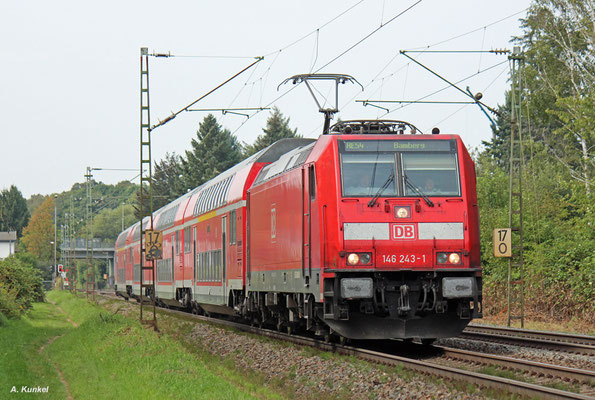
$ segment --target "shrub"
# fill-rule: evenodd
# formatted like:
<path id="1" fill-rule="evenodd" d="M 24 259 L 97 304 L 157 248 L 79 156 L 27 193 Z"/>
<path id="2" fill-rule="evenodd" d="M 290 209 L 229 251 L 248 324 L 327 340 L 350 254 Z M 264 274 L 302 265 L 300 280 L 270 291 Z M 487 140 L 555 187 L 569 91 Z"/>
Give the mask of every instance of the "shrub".
<path id="1" fill-rule="evenodd" d="M 0 314 L 10 318 L 16 318 L 31 307 L 34 302 L 44 301 L 44 296 L 42 280 L 39 271 L 25 258 L 12 256 L 4 260 L 0 261 Z"/>

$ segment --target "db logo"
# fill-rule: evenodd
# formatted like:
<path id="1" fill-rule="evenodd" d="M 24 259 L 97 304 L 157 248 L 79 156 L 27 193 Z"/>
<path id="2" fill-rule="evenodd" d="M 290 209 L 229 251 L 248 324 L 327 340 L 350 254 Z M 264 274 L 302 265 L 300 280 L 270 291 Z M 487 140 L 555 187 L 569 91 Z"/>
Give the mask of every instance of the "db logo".
<path id="1" fill-rule="evenodd" d="M 395 239 L 415 239 L 415 225 L 393 225 L 392 230 L 392 238 Z"/>

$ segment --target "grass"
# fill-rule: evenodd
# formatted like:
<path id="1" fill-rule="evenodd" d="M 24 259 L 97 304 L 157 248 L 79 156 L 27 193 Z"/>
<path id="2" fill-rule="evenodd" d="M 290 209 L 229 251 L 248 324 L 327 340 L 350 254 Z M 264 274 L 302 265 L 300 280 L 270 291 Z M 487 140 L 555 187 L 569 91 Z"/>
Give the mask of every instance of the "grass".
<path id="1" fill-rule="evenodd" d="M 554 321 L 550 318 L 545 316 L 539 319 L 526 316 L 524 323 L 524 329 L 560 332 L 588 335 L 595 335 L 595 326 L 584 321 L 578 318 L 566 321 Z M 483 319 L 476 319 L 472 321 L 472 323 L 481 324 L 507 326 L 506 314 L 502 313 L 497 315 L 486 315 L 485 313 Z M 511 327 L 520 328 L 520 323 L 516 322 Z"/>
<path id="2" fill-rule="evenodd" d="M 52 363 L 46 353 L 47 349 L 40 355 L 38 350 L 53 337 L 66 333 L 72 325 L 52 306 L 48 304 L 36 304 L 34 308 L 20 320 L 9 320 L 6 325 L 0 327 L 0 398 L 18 398 L 31 397 L 31 394 L 20 393 L 21 386 L 38 387 L 44 387 L 49 386 L 49 391 L 46 397 L 52 399 L 66 399 L 66 392 Z M 10 393 L 14 386 L 18 393 Z"/>
<path id="3" fill-rule="evenodd" d="M 166 334 L 158 334 L 142 326 L 134 319 L 112 314 L 69 293 L 61 292 L 49 292 L 48 299 L 57 304 L 36 304 L 28 316 L 18 321 L 11 321 L 5 326 L 0 328 L 0 365 L 9 365 L 0 375 L 0 396 L 8 395 L 12 386 L 49 386 L 48 398 L 63 399 L 68 396 L 54 366 L 58 367 L 69 386 L 71 395 L 77 399 L 125 398 L 130 399 L 153 398 L 229 399 L 280 398 L 278 394 L 265 387 L 245 383 L 245 377 L 229 365 L 219 360 L 196 353 L 188 352 L 185 346 Z M 52 338 L 63 334 L 46 348 L 40 357 L 38 349 Z M 67 318 L 77 323 L 77 329 Z M 24 398 L 32 394 L 22 394 Z"/>

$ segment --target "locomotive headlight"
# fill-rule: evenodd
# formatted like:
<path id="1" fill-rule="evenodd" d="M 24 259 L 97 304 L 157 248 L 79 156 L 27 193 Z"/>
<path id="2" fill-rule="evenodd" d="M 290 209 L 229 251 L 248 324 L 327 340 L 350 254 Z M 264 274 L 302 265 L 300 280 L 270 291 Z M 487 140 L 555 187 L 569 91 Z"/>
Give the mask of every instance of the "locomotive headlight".
<path id="1" fill-rule="evenodd" d="M 360 261 L 359 259 L 360 264 L 369 264 L 371 260 L 371 254 L 369 253 L 361 253 L 360 256 Z"/>
<path id="2" fill-rule="evenodd" d="M 360 259 L 359 255 L 355 253 L 350 253 L 347 258 L 347 263 L 350 265 L 357 265 Z"/>
<path id="3" fill-rule="evenodd" d="M 410 207 L 396 207 L 395 213 L 397 218 L 409 218 L 410 216 Z"/>
<path id="4" fill-rule="evenodd" d="M 448 257 L 448 259 L 449 263 L 454 264 L 459 264 L 460 262 L 460 254 L 458 253 L 450 253 Z"/>
<path id="5" fill-rule="evenodd" d="M 439 264 L 443 264 L 447 263 L 448 259 L 448 257 L 446 253 L 437 253 L 437 263 Z"/>

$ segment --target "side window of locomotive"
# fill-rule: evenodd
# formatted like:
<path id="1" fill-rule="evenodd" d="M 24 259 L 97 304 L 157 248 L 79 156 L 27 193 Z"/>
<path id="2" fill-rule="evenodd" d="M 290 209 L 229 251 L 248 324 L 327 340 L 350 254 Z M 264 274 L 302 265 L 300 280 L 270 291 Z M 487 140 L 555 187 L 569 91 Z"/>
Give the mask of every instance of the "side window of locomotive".
<path id="1" fill-rule="evenodd" d="M 395 166 L 395 153 L 369 153 L 346 153 L 341 155 L 341 165 L 343 192 L 343 196 L 365 196 L 370 197 L 381 191 L 381 196 L 396 196 L 397 192 Z"/>
<path id="2" fill-rule="evenodd" d="M 403 178 L 418 188 L 427 195 L 432 196 L 460 196 L 460 189 L 459 178 L 456 155 L 455 153 L 402 153 Z M 409 185 L 407 185 L 403 182 L 405 196 L 417 196 L 415 190 Z"/>
<path id="3" fill-rule="evenodd" d="M 315 200 L 316 196 L 316 177 L 314 165 L 310 165 L 308 171 L 309 169 L 309 186 L 310 198 L 311 200 Z"/>

